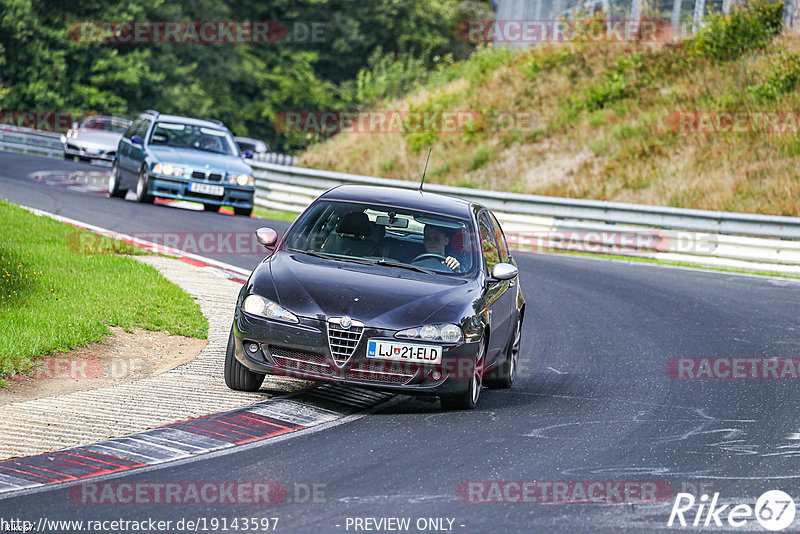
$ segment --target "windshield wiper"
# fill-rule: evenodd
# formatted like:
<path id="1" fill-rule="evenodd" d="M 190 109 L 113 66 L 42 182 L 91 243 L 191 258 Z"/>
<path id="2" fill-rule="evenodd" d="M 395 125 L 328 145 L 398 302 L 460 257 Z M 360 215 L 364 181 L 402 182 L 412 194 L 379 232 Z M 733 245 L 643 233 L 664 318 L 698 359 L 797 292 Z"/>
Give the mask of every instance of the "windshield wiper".
<path id="1" fill-rule="evenodd" d="M 362 264 L 367 265 L 371 265 L 374 263 L 372 261 L 331 254 L 323 253 L 311 250 L 302 250 L 294 248 L 289 247 L 288 250 L 320 258 L 344 261 Z"/>
<path id="2" fill-rule="evenodd" d="M 375 264 L 406 269 L 427 274 L 432 274 L 432 271 L 416 266 L 408 264 L 401 263 L 384 259 L 379 259 L 374 262 Z"/>

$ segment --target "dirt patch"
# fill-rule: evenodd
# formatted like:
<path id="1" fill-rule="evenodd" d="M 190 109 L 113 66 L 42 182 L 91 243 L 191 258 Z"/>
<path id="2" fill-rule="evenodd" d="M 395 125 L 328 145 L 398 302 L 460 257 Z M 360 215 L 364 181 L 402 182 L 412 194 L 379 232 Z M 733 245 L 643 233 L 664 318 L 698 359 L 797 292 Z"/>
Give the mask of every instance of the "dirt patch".
<path id="1" fill-rule="evenodd" d="M 7 379 L 8 387 L 0 389 L 0 405 L 8 404 L 112 385 L 157 375 L 194 359 L 207 344 L 207 340 L 187 337 L 160 332 L 138 329 L 133 332 L 126 332 L 120 327 L 111 327 L 112 335 L 106 337 L 102 343 L 94 343 L 62 355 L 45 357 L 35 372 L 30 376 L 15 376 Z"/>

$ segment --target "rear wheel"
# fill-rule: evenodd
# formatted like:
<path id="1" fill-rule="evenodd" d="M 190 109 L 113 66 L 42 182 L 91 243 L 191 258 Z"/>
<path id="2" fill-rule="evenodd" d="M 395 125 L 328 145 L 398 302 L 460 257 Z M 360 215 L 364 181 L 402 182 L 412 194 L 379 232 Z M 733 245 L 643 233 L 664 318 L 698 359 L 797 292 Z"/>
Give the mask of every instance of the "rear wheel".
<path id="1" fill-rule="evenodd" d="M 231 329 L 226 351 L 226 355 L 224 367 L 224 376 L 226 385 L 233 390 L 254 392 L 259 390 L 263 381 L 265 375 L 253 372 L 243 365 L 236 359 L 234 350 L 235 348 L 233 329 Z"/>
<path id="2" fill-rule="evenodd" d="M 252 213 L 253 209 L 252 207 L 248 208 L 242 208 L 234 207 L 234 213 L 237 215 L 245 216 L 250 217 Z"/>
<path id="3" fill-rule="evenodd" d="M 204 212 L 205 211 L 219 212 L 219 206 L 214 204 L 208 203 L 203 203 Z"/>
<path id="4" fill-rule="evenodd" d="M 142 166 L 137 183 L 136 194 L 136 200 L 141 203 L 154 203 L 154 196 L 148 193 L 149 183 L 149 178 L 146 166 Z"/>
<path id="5" fill-rule="evenodd" d="M 520 316 L 517 321 L 515 330 L 513 335 L 509 342 L 508 348 L 506 352 L 506 361 L 497 369 L 497 373 L 485 380 L 486 386 L 498 389 L 506 389 L 512 387 L 513 382 L 517 371 L 520 350 L 520 346 L 522 323 L 522 317 Z"/>
<path id="6" fill-rule="evenodd" d="M 441 397 L 441 404 L 443 409 L 448 410 L 464 410 L 473 409 L 477 404 L 482 386 L 485 360 L 485 342 L 481 342 L 472 367 L 471 375 L 467 389 L 462 393 L 452 396 L 445 396 Z"/>
<path id="7" fill-rule="evenodd" d="M 128 190 L 120 188 L 120 182 L 119 169 L 118 164 L 114 161 L 109 177 L 109 181 L 108 188 L 110 197 L 120 198 L 124 198 Z"/>

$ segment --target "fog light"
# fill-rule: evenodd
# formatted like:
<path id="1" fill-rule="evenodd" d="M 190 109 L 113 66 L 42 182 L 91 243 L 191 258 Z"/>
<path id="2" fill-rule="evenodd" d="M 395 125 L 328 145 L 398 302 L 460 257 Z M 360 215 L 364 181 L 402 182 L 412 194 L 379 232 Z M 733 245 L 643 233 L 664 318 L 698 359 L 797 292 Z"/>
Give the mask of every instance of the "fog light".
<path id="1" fill-rule="evenodd" d="M 252 353 L 256 353 L 258 350 L 258 346 L 256 343 L 252 343 L 252 342 L 248 344 L 248 350 Z"/>
<path id="2" fill-rule="evenodd" d="M 431 375 L 434 380 L 439 380 L 441 377 L 441 375 L 439 371 L 434 370 Z"/>

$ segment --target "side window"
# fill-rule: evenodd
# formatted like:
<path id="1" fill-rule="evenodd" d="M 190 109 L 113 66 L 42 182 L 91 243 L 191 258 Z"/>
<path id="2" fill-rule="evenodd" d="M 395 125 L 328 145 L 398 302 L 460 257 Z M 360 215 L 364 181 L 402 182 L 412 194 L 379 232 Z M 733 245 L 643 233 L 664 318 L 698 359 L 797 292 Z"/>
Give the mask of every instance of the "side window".
<path id="1" fill-rule="evenodd" d="M 500 262 L 499 257 L 497 244 L 495 238 L 495 230 L 489 217 L 486 212 L 480 214 L 479 223 L 479 237 L 482 253 L 486 263 L 489 274 L 495 265 Z"/>
<path id="2" fill-rule="evenodd" d="M 145 137 L 149 128 L 151 121 L 147 120 L 148 119 L 143 119 L 133 135 L 137 135 L 144 141 L 146 141 Z"/>
<path id="3" fill-rule="evenodd" d="M 137 130 L 140 125 L 141 121 L 137 119 L 130 125 L 124 133 L 123 137 L 129 140 L 135 135 Z"/>
<path id="4" fill-rule="evenodd" d="M 498 246 L 500 261 L 504 263 L 508 261 L 509 257 L 509 252 L 506 240 L 503 232 L 499 223 L 494 215 L 492 213 L 491 218 L 494 224 L 495 232 L 495 236 Z"/>

